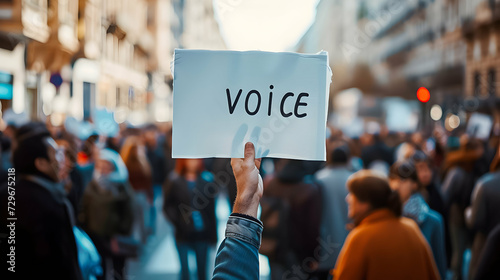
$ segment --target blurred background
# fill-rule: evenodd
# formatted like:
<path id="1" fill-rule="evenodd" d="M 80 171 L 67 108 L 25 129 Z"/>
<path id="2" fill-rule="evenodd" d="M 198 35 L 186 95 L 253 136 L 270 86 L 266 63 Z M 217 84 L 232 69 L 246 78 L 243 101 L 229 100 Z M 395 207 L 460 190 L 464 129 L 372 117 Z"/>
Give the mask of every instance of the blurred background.
<path id="1" fill-rule="evenodd" d="M 438 129 L 440 133 L 458 137 L 466 130 L 472 112 L 476 114 L 473 134 L 486 141 L 492 136 L 500 136 L 500 89 L 495 88 L 500 80 L 500 0 L 492 0 L 200 0 L 0 0 L 0 97 L 2 118 L 0 129 L 9 137 L 8 127 L 17 127 L 30 120 L 43 120 L 54 135 L 66 130 L 83 141 L 94 135 L 107 135 L 111 147 L 127 135 L 144 136 L 151 167 L 155 169 L 154 150 L 159 147 L 162 160 L 169 163 L 169 135 L 172 117 L 172 56 L 175 48 L 196 49 L 286 51 L 308 53 L 327 51 L 333 76 L 330 90 L 329 125 L 340 129 L 346 137 L 357 139 L 364 134 L 411 133 L 418 131 L 427 137 Z M 155 230 L 138 257 L 132 259 L 127 266 L 127 279 L 175 279 L 179 274 L 180 264 L 177 256 L 172 227 L 162 215 L 161 185 L 175 164 L 170 162 L 170 167 L 157 171 L 163 174 L 154 190 Z M 224 236 L 225 220 L 231 211 L 227 195 L 216 201 L 218 241 Z M 264 256 L 260 272 L 264 279 L 269 276 L 269 268 Z M 204 163 L 215 174 L 215 162 Z M 216 247 L 212 246 L 210 253 L 212 265 Z"/>
<path id="2" fill-rule="evenodd" d="M 143 0 L 137 1 L 91 0 L 1 0 L 0 5 L 0 90 L 2 112 L 10 110 L 29 119 L 44 119 L 50 116 L 52 125 L 58 126 L 69 116 L 82 120 L 90 119 L 94 107 L 109 108 L 117 123 L 143 124 L 149 122 L 169 122 L 172 116 L 172 77 L 170 67 L 174 48 L 185 48 L 288 51 L 310 53 L 328 50 L 333 76 L 330 111 L 340 112 L 342 105 L 334 98 L 347 98 L 367 117 L 383 117 L 386 108 L 404 100 L 418 102 L 416 94 L 418 88 L 425 87 L 430 91 L 430 100 L 421 108 L 411 102 L 405 102 L 416 114 L 410 120 L 410 126 L 429 124 L 440 115 L 446 121 L 455 114 L 463 122 L 463 112 L 471 106 L 474 110 L 483 101 L 491 99 L 498 104 L 496 85 L 498 80 L 499 32 L 497 24 L 500 9 L 498 0 L 446 0 L 370 1 L 310 0 L 306 1 L 182 0 Z M 344 90 L 352 88 L 360 90 L 341 94 Z M 464 101 L 479 97 L 468 106 Z M 353 121 L 354 116 L 340 115 Z M 429 114 L 433 107 L 435 111 L 434 118 Z M 386 98 L 389 104 L 383 105 Z"/>

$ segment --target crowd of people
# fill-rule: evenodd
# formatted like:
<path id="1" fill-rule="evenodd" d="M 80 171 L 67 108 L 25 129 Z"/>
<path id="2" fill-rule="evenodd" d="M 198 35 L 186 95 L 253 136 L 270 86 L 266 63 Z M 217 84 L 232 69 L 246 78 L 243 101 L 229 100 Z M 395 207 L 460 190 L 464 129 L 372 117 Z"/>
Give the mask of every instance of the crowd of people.
<path id="1" fill-rule="evenodd" d="M 268 257 L 272 279 L 420 279 L 499 279 L 500 225 L 500 137 L 494 134 L 487 140 L 480 140 L 461 132 L 446 133 L 438 128 L 431 132 L 395 133 L 382 129 L 350 139 L 333 127 L 327 127 L 327 162 L 320 162 L 265 158 L 256 167 L 264 180 L 253 183 L 263 187 L 257 195 L 260 215 L 254 210 L 243 213 L 242 187 L 255 177 L 242 178 L 231 159 L 171 159 L 171 128 L 161 129 L 153 124 L 138 128 L 122 126 L 117 136 L 107 137 L 95 132 L 81 139 L 64 128 L 32 121 L 21 126 L 9 125 L 1 135 L 0 200 L 4 206 L 11 196 L 15 198 L 16 236 L 16 275 L 4 279 L 36 279 L 41 275 L 50 275 L 55 279 L 124 279 L 127 259 L 139 257 L 142 247 L 156 230 L 156 215 L 161 214 L 174 226 L 176 247 L 181 266 L 180 279 L 190 279 L 189 251 L 195 254 L 198 280 L 206 279 L 210 248 L 218 241 L 215 202 L 221 192 L 226 192 L 233 212 L 225 235 L 250 242 L 250 246 L 224 241 L 217 255 L 214 277 L 220 279 L 252 279 L 259 271 L 251 271 L 257 251 Z M 228 268 L 235 265 L 246 272 L 243 278 L 230 274 Z M 15 171 L 15 194 L 8 187 L 13 167 Z M 163 199 L 162 213 L 157 213 L 153 203 L 158 198 Z M 238 226 L 248 226 L 244 232 L 259 233 L 243 239 Z M 248 255 L 248 260 L 234 260 L 237 251 Z M 1 210 L 0 219 L 7 224 L 9 212 Z M 6 242 L 0 242 L 2 253 L 10 247 Z M 1 227 L 0 234 L 9 234 L 7 227 Z"/>
<path id="2" fill-rule="evenodd" d="M 264 225 L 261 253 L 270 257 L 272 279 L 282 279 L 283 273 L 307 278 L 326 279 L 333 274 L 333 279 L 498 279 L 498 266 L 492 265 L 492 258 L 498 260 L 499 247 L 492 249 L 485 246 L 485 242 L 495 243 L 495 227 L 500 227 L 500 144 L 498 135 L 492 134 L 488 140 L 477 139 L 463 131 L 445 132 L 437 126 L 432 132 L 391 133 L 380 127 L 375 133 L 365 134 L 358 138 L 348 138 L 339 130 L 330 127 L 327 142 L 328 159 L 325 167 L 319 163 L 289 160 L 274 160 L 274 172 L 265 176 L 261 218 Z M 422 248 L 413 250 L 411 244 L 421 242 L 404 235 L 395 224 L 385 224 L 380 221 L 396 216 L 413 220 L 431 253 L 426 269 L 417 269 Z M 379 208 L 386 208 L 391 211 L 375 214 Z M 285 217 L 280 222 L 275 224 L 275 217 Z M 405 260 L 405 253 L 414 252 Z M 381 223 L 369 227 L 375 220 Z M 387 276 L 381 271 L 387 267 Z M 402 268 L 406 273 L 397 274 Z M 497 255 L 491 256 L 496 249 Z M 437 274 L 432 275 L 435 267 Z"/>

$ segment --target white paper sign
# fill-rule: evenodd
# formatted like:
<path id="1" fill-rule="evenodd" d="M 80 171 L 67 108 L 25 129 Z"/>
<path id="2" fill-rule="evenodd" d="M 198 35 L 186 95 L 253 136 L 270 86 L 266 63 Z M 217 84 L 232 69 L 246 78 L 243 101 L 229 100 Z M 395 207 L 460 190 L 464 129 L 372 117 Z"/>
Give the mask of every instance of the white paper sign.
<path id="1" fill-rule="evenodd" d="M 331 79 L 331 72 L 328 66 L 328 56 L 326 52 L 313 55 L 290 53 L 277 53 L 254 51 L 242 52 L 230 51 L 182 50 L 175 50 L 174 60 L 173 103 L 173 144 L 172 157 L 177 158 L 204 158 L 208 157 L 243 158 L 244 144 L 249 141 L 255 144 L 257 157 L 270 157 L 309 160 L 326 160 L 325 133 L 329 86 Z"/>

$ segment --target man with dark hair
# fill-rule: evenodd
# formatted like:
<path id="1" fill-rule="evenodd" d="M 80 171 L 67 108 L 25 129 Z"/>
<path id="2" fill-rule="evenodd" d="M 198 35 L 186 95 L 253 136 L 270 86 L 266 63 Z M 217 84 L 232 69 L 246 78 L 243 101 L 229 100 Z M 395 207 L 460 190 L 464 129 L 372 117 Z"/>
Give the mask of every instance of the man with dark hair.
<path id="1" fill-rule="evenodd" d="M 67 199 L 63 186 L 59 182 L 59 154 L 57 150 L 57 145 L 43 123 L 32 122 L 20 127 L 15 134 L 16 145 L 13 151 L 13 162 L 15 170 L 9 185 L 5 184 L 0 189 L 0 205 L 7 207 L 9 201 L 14 201 L 12 215 L 5 209 L 0 210 L 0 219 L 3 224 L 0 229 L 0 236 L 12 235 L 13 230 L 15 235 L 15 243 L 8 243 L 6 239 L 0 240 L 1 262 L 9 267 L 14 266 L 14 273 L 5 267 L 1 269 L 1 279 L 82 279 L 78 261 L 78 254 L 73 229 L 72 209 Z M 8 263 L 12 258 L 5 260 L 7 253 L 11 252 L 13 247 L 15 251 L 15 263 Z M 14 228 L 6 226 L 15 224 Z M 13 221 L 6 218 L 17 218 Z M 11 183 L 15 181 L 15 186 Z"/>
<path id="2" fill-rule="evenodd" d="M 323 244 L 327 244 L 330 246 L 322 246 L 320 255 L 324 257 L 319 260 L 319 279 L 327 279 L 330 269 L 334 267 L 339 253 L 348 234 L 346 226 L 349 223 L 347 214 L 348 208 L 347 203 L 345 199 L 348 193 L 346 183 L 349 177 L 353 174 L 348 165 L 350 154 L 349 148 L 345 145 L 340 145 L 332 150 L 330 161 L 326 167 L 316 173 L 315 176 L 319 183 L 322 195 L 322 218 L 320 230 L 320 234 Z"/>

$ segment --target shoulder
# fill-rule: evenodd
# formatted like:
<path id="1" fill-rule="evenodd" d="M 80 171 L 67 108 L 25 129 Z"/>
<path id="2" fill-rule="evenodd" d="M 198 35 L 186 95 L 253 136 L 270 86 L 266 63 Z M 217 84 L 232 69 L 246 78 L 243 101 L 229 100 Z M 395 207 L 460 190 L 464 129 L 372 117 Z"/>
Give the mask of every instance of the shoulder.
<path id="1" fill-rule="evenodd" d="M 399 220 L 401 225 L 407 229 L 411 231 L 420 232 L 420 229 L 415 221 L 409 218 L 403 217 L 402 216 Z"/>
<path id="2" fill-rule="evenodd" d="M 459 178 L 463 177 L 464 173 L 463 169 L 457 166 L 455 166 L 450 169 L 446 177 L 453 178 Z"/>
<path id="3" fill-rule="evenodd" d="M 326 167 L 316 172 L 314 176 L 316 180 L 321 181 L 327 179 L 330 175 L 331 172 L 330 171 L 328 167 Z"/>
<path id="4" fill-rule="evenodd" d="M 427 227 L 430 231 L 434 232 L 442 230 L 444 230 L 443 218 L 442 217 L 439 213 L 433 210 L 430 210 L 427 214 L 424 222 L 422 226 Z"/>
<path id="5" fill-rule="evenodd" d="M 443 219 L 442 215 L 438 213 L 438 212 L 431 209 L 429 209 L 429 212 L 427 214 L 427 220 L 435 224 L 441 224 L 443 223 Z"/>
<path id="6" fill-rule="evenodd" d="M 359 226 L 355 228 L 351 230 L 351 231 L 348 235 L 345 242 L 346 246 L 349 246 L 356 243 L 356 247 L 363 247 L 365 242 L 365 240 L 369 240 L 372 235 L 371 231 L 369 227 L 370 226 Z"/>
<path id="7" fill-rule="evenodd" d="M 500 172 L 496 172 L 494 173 L 487 173 L 478 179 L 477 184 L 476 182 L 476 187 L 494 187 L 496 188 L 499 183 L 500 185 Z"/>

